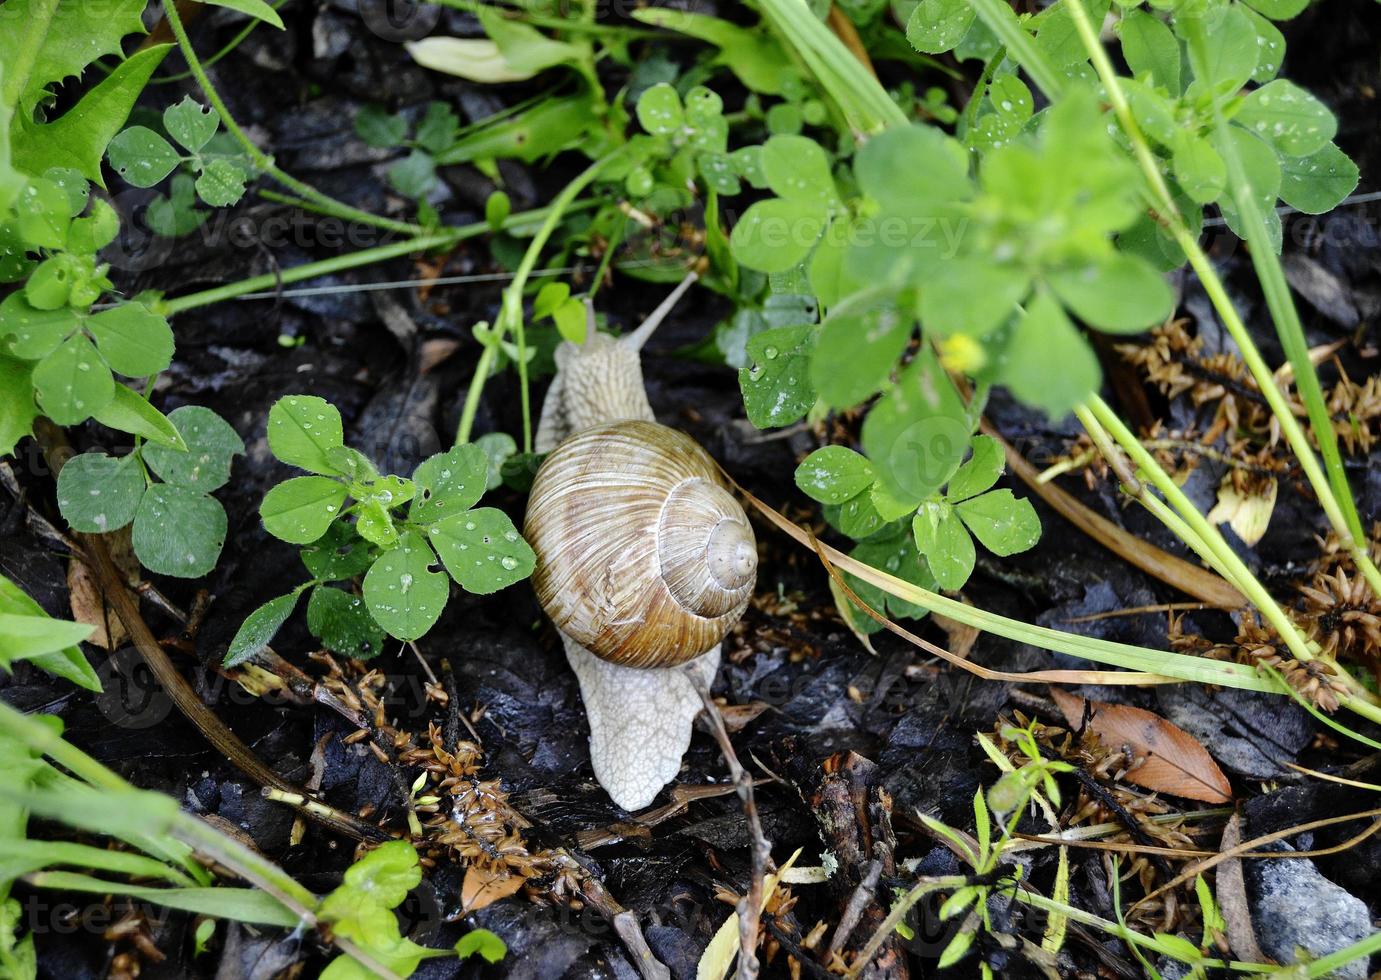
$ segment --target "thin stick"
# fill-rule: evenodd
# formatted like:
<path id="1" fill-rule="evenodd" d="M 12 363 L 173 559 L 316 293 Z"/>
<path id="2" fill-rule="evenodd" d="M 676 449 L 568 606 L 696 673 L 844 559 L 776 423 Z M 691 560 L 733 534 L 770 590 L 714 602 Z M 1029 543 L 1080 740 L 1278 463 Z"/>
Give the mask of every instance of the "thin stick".
<path id="1" fill-rule="evenodd" d="M 748 893 L 740 899 L 737 907 L 740 929 L 740 955 L 737 973 L 738 980 L 753 980 L 758 976 L 759 964 L 755 951 L 764 892 L 766 875 L 775 869 L 771 857 L 771 846 L 764 833 L 756 806 L 752 778 L 739 761 L 730 740 L 722 715 L 713 700 L 708 686 L 694 670 L 688 669 L 683 673 L 700 696 L 716 740 L 727 765 L 744 808 L 752 840 L 752 872 Z"/>

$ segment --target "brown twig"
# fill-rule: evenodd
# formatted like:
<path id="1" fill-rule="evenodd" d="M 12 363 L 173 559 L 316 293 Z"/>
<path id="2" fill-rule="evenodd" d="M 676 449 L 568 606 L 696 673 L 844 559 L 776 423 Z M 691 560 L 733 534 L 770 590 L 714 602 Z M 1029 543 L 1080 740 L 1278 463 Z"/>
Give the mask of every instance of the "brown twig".
<path id="1" fill-rule="evenodd" d="M 755 980 L 759 971 L 759 962 L 756 953 L 757 937 L 764 894 L 766 875 L 775 870 L 771 856 L 771 846 L 764 833 L 755 801 L 753 779 L 740 763 L 730 740 L 721 714 L 712 697 L 708 686 L 695 671 L 687 669 L 683 672 L 701 698 L 713 734 L 720 748 L 744 808 L 752 841 L 751 857 L 752 869 L 748 892 L 738 903 L 740 935 L 740 954 L 737 972 L 738 980 Z"/>

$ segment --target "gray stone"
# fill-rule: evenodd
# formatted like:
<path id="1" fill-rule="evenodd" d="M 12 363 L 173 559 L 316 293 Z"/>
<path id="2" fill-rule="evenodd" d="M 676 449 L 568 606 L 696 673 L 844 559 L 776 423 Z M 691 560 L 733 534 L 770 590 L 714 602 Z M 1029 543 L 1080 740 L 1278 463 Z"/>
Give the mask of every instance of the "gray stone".
<path id="1" fill-rule="evenodd" d="M 1282 964 L 1299 963 L 1295 950 L 1302 947 L 1312 959 L 1330 954 L 1360 941 L 1373 932 L 1370 916 L 1365 903 L 1322 875 L 1310 859 L 1294 858 L 1244 861 L 1244 870 L 1257 940 L 1263 952 Z M 1330 975 L 1343 980 L 1367 980 L 1368 962 L 1362 959 L 1343 966 Z"/>

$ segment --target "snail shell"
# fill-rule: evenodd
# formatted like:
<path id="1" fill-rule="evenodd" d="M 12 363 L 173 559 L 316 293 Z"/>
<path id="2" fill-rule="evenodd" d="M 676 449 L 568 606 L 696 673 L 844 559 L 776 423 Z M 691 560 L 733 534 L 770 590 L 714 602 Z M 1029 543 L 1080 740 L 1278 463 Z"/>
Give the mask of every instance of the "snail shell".
<path id="1" fill-rule="evenodd" d="M 746 608 L 755 580 L 757 559 L 754 535 L 742 508 L 726 489 L 710 456 L 687 435 L 651 421 L 626 420 L 593 426 L 569 437 L 547 457 L 534 478 L 523 534 L 538 556 L 532 582 L 541 606 L 564 634 L 602 659 L 628 667 L 666 667 L 684 663 L 715 647 Z"/>

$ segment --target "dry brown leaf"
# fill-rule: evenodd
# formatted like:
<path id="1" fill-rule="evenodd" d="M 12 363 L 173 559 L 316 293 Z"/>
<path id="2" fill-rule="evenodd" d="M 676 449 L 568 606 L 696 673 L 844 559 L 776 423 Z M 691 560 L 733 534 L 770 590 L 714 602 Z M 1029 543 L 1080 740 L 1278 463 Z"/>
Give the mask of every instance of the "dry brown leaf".
<path id="1" fill-rule="evenodd" d="M 118 648 L 127 642 L 128 635 L 114 610 L 104 602 L 103 595 L 96 577 L 84 563 L 75 557 L 68 562 L 67 575 L 70 606 L 73 620 L 93 627 L 93 631 L 86 641 L 108 651 Z"/>
<path id="2" fill-rule="evenodd" d="M 461 889 L 462 914 L 467 914 L 482 909 L 498 900 L 512 895 L 522 888 L 525 880 L 521 875 L 498 872 L 475 865 L 471 865 L 466 870 Z"/>
<path id="3" fill-rule="evenodd" d="M 1083 726 L 1099 736 L 1105 749 L 1119 750 L 1124 746 L 1130 749 L 1140 763 L 1125 774 L 1126 780 L 1154 791 L 1211 803 L 1232 803 L 1231 784 L 1202 744 L 1186 732 L 1163 718 L 1143 709 L 1094 701 L 1087 701 L 1089 717 L 1085 726 L 1085 699 L 1053 686 L 1049 691 L 1071 728 L 1078 729 Z"/>
<path id="4" fill-rule="evenodd" d="M 1241 861 L 1234 858 L 1222 862 L 1215 876 L 1215 897 L 1226 925 L 1228 941 L 1235 956 L 1240 960 L 1251 963 L 1270 963 L 1260 948 L 1252 921 Z M 1229 851 L 1241 844 L 1241 824 L 1239 814 L 1234 814 L 1224 826 L 1219 852 Z"/>

